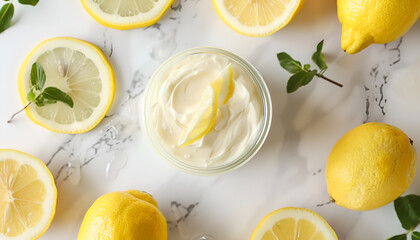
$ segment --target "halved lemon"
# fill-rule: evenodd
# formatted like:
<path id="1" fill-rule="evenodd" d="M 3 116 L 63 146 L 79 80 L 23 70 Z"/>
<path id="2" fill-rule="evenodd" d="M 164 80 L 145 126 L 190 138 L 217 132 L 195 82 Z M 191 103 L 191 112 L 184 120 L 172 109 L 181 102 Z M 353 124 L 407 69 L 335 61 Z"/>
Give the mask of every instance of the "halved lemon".
<path id="1" fill-rule="evenodd" d="M 267 215 L 259 224 L 254 231 L 251 237 L 251 240 L 281 240 L 285 239 L 290 240 L 336 240 L 338 239 L 335 233 L 328 223 L 318 214 L 308 209 L 290 207 L 277 210 Z"/>
<path id="2" fill-rule="evenodd" d="M 230 28 L 243 35 L 257 37 L 270 35 L 287 25 L 295 16 L 303 5 L 304 0 L 212 0 L 216 11 L 219 16 Z"/>
<path id="3" fill-rule="evenodd" d="M 215 89 L 213 87 L 209 87 L 206 92 L 203 96 L 201 100 L 199 106 L 199 110 L 195 114 L 191 122 L 191 127 L 188 131 L 184 140 L 180 147 L 186 146 L 200 139 L 209 132 L 210 132 L 214 125 L 216 120 L 218 103 Z"/>
<path id="4" fill-rule="evenodd" d="M 99 23 L 107 27 L 123 30 L 149 26 L 157 22 L 171 5 L 174 0 L 81 0 L 83 6 L 88 13 Z"/>
<path id="5" fill-rule="evenodd" d="M 50 104 L 40 107 L 32 104 L 26 109 L 26 113 L 32 121 L 54 132 L 69 133 L 73 134 L 86 132 L 92 129 L 101 121 L 108 111 L 113 101 L 115 90 L 115 83 L 113 70 L 103 53 L 96 46 L 84 41 L 72 38 L 63 37 L 46 40 L 35 47 L 22 64 L 18 76 L 18 88 L 21 99 L 25 106 L 28 102 L 26 97 L 31 87 L 30 74 L 32 64 L 36 62 L 40 63 L 44 69 L 46 74 L 46 80 L 45 87 L 55 87 L 67 93 L 72 99 L 74 103 L 73 108 L 61 102 Z"/>
<path id="6" fill-rule="evenodd" d="M 0 239 L 36 239 L 44 233 L 48 228 L 54 216 L 56 207 L 57 192 L 54 180 L 49 170 L 42 161 L 28 154 L 19 151 L 7 149 L 0 149 Z"/>

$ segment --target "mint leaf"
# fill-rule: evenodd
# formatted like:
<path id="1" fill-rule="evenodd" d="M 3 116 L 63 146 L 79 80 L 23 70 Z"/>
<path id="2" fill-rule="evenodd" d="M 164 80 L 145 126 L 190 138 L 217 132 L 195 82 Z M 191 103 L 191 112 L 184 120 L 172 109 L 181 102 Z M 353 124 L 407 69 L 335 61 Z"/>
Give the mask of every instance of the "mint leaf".
<path id="1" fill-rule="evenodd" d="M 387 239 L 388 240 L 406 240 L 407 238 L 407 234 L 400 234 L 402 235 L 397 235 Z"/>
<path id="2" fill-rule="evenodd" d="M 34 94 L 33 89 L 31 89 L 29 93 L 27 95 L 27 100 L 30 102 L 34 102 L 36 97 L 35 92 Z"/>
<path id="3" fill-rule="evenodd" d="M 42 96 L 47 103 L 54 103 L 54 101 L 58 101 L 62 102 L 66 104 L 72 108 L 74 104 L 73 101 L 69 95 L 57 88 L 53 87 L 48 87 L 42 92 Z M 51 101 L 53 102 L 48 102 Z"/>
<path id="4" fill-rule="evenodd" d="M 322 51 L 324 40 L 320 41 L 317 46 L 317 51 L 313 54 L 312 59 L 316 65 L 320 68 L 321 71 L 325 71 L 328 67 L 326 63 L 324 55 L 323 56 Z"/>
<path id="5" fill-rule="evenodd" d="M 3 6 L 0 10 L 0 33 L 10 27 L 12 18 L 13 18 L 14 12 L 14 7 L 12 3 L 8 3 L 4 5 Z"/>
<path id="6" fill-rule="evenodd" d="M 39 0 L 17 0 L 20 1 L 18 2 L 22 4 L 36 6 Z"/>
<path id="7" fill-rule="evenodd" d="M 412 230 L 419 224 L 420 220 L 420 196 L 412 195 L 408 195 L 406 196 L 397 198 L 394 202 L 394 207 L 398 217 L 401 223 L 403 228 L 407 230 Z"/>
<path id="8" fill-rule="evenodd" d="M 282 52 L 277 54 L 277 57 L 279 61 L 281 66 L 290 73 L 294 74 L 299 72 L 302 71 L 302 66 L 300 62 L 293 59 L 291 56 L 284 52 Z"/>
<path id="9" fill-rule="evenodd" d="M 412 232 L 412 237 L 411 235 L 412 239 L 413 240 L 420 240 L 420 232 L 414 231 L 416 232 Z"/>
<path id="10" fill-rule="evenodd" d="M 46 80 L 46 76 L 43 68 L 41 64 L 37 62 L 35 62 L 32 66 L 30 76 L 32 85 L 35 89 L 40 91 L 44 87 Z"/>
<path id="11" fill-rule="evenodd" d="M 315 70 L 311 70 L 311 66 L 308 64 L 304 64 L 303 69 L 301 63 L 293 58 L 288 54 L 284 52 L 277 53 L 277 57 L 280 64 L 284 69 L 293 75 L 289 79 L 287 85 L 287 92 L 291 93 L 295 91 L 300 87 L 306 85 L 316 76 L 336 85 L 343 88 L 343 85 L 323 75 L 328 68 L 325 59 L 324 55 L 322 54 L 323 40 L 317 44 L 317 51 L 313 54 L 312 59 L 320 69 L 320 71 Z"/>
<path id="12" fill-rule="evenodd" d="M 303 71 L 297 72 L 296 74 L 292 75 L 288 81 L 287 86 L 287 93 L 291 93 L 296 91 L 298 88 L 306 85 L 310 82 L 311 82 L 314 77 L 317 73 L 317 71 L 315 70 L 313 70 L 309 72 Z"/>

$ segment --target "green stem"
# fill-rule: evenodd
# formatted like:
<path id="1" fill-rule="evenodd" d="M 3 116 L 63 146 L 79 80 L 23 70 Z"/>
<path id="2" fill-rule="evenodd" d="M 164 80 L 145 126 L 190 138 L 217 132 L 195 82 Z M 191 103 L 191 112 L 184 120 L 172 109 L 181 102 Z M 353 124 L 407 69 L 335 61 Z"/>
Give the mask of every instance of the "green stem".
<path id="1" fill-rule="evenodd" d="M 9 123 L 10 123 L 16 115 L 25 110 L 32 102 L 29 102 L 29 103 L 25 105 L 22 109 L 12 115 L 12 117 L 6 122 Z"/>
<path id="2" fill-rule="evenodd" d="M 317 76 L 336 85 L 340 87 L 342 87 L 344 86 L 340 83 L 334 81 L 328 78 L 321 74 L 316 74 L 316 76 Z"/>

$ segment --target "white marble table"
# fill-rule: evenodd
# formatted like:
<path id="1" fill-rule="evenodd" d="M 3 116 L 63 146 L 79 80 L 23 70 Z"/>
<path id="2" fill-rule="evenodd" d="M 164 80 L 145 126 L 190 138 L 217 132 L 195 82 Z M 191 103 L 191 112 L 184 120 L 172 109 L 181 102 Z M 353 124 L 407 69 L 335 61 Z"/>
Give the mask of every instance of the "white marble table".
<path id="1" fill-rule="evenodd" d="M 50 228 L 40 239 L 75 239 L 85 212 L 95 199 L 110 191 L 133 189 L 145 190 L 155 197 L 168 222 L 169 239 L 180 240 L 201 232 L 209 233 L 219 240 L 248 240 L 257 223 L 268 213 L 279 208 L 290 206 L 309 208 L 319 213 L 332 225 L 340 240 L 368 240 L 383 239 L 403 232 L 393 208 L 392 204 L 368 212 L 355 212 L 332 204 L 317 206 L 328 201 L 324 172 L 327 157 L 332 146 L 345 132 L 366 121 L 382 121 L 399 127 L 413 139 L 416 146 L 420 150 L 419 104 L 420 78 L 412 79 L 404 77 L 408 67 L 418 61 L 420 54 L 418 43 L 420 35 L 420 23 L 416 24 L 403 38 L 386 45 L 375 45 L 356 55 L 346 55 L 340 48 L 341 26 L 337 19 L 335 0 L 308 0 L 300 13 L 287 27 L 269 37 L 251 38 L 239 35 L 225 25 L 217 16 L 210 0 L 183 0 L 167 12 L 158 24 L 148 28 L 123 31 L 109 29 L 98 24 L 85 12 L 79 1 L 41 0 L 37 7 L 17 6 L 13 27 L 0 34 L 0 148 L 18 149 L 36 156 L 47 164 L 55 177 L 58 188 L 57 212 Z M 149 77 L 162 61 L 176 52 L 195 46 L 213 46 L 227 49 L 249 60 L 260 72 L 269 86 L 273 104 L 273 121 L 269 136 L 259 153 L 243 167 L 224 175 L 205 177 L 186 174 L 168 165 L 152 148 L 138 124 L 138 103 Z M 116 98 L 108 115 L 98 127 L 86 134 L 70 135 L 53 133 L 34 124 L 23 113 L 10 124 L 5 123 L 11 114 L 22 106 L 17 93 L 16 77 L 20 63 L 34 46 L 43 40 L 58 36 L 71 36 L 92 42 L 104 51 L 115 70 L 117 83 Z M 285 89 L 289 74 L 280 67 L 276 58 L 276 52 L 286 51 L 303 62 L 308 62 L 320 39 L 325 39 L 324 51 L 330 68 L 326 75 L 344 84 L 342 89 L 322 80 L 315 80 L 308 86 L 288 95 Z M 420 194 L 419 173 L 407 192 Z"/>

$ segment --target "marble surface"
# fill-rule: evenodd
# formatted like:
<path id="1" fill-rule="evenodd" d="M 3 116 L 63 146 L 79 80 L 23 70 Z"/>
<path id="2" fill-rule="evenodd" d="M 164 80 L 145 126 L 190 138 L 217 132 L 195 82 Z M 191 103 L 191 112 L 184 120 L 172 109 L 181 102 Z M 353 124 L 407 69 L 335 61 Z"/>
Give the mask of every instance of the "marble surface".
<path id="1" fill-rule="evenodd" d="M 268 213 L 279 208 L 291 206 L 309 208 L 319 213 L 330 223 L 340 240 L 383 239 L 404 232 L 399 223 L 392 204 L 368 212 L 356 212 L 331 204 L 324 204 L 329 201 L 324 174 L 326 160 L 333 145 L 345 132 L 367 121 L 379 121 L 392 124 L 402 129 L 413 139 L 416 147 L 420 150 L 419 104 L 420 77 L 411 77 L 419 64 L 420 49 L 418 42 L 420 27 L 418 22 L 404 37 L 385 45 L 375 45 L 356 55 L 347 55 L 340 48 L 341 25 L 336 17 L 336 0 L 308 0 L 300 13 L 287 27 L 269 37 L 251 38 L 237 34 L 219 19 L 210 0 L 177 0 L 158 23 L 148 28 L 123 31 L 106 28 L 94 21 L 84 10 L 79 1 L 41 0 L 37 7 L 17 5 L 13 26 L 0 35 L 0 148 L 12 148 L 27 152 L 41 159 L 52 171 L 58 187 L 57 212 L 50 228 L 40 239 L 75 239 L 85 212 L 95 199 L 106 193 L 118 190 L 137 189 L 147 191 L 155 197 L 168 222 L 169 240 L 188 239 L 196 233 L 209 233 L 219 240 L 237 240 L 248 239 L 259 221 Z M 259 153 L 247 164 L 232 172 L 216 176 L 205 177 L 186 174 L 171 167 L 153 150 L 138 122 L 138 103 L 148 79 L 161 62 L 176 52 L 195 46 L 213 46 L 227 49 L 249 60 L 260 72 L 270 89 L 273 105 L 273 120 L 269 136 Z M 57 36 L 70 36 L 92 42 L 103 50 L 115 70 L 117 86 L 115 99 L 108 115 L 95 129 L 85 134 L 71 135 L 53 133 L 32 123 L 23 113 L 10 124 L 6 123 L 11 114 L 22 107 L 17 91 L 16 78 L 19 66 L 31 49 L 42 40 Z M 293 94 L 286 94 L 286 84 L 289 74 L 280 67 L 275 53 L 286 51 L 303 62 L 308 62 L 320 39 L 325 39 L 324 50 L 329 67 L 326 75 L 345 85 L 341 89 L 319 78 Z M 419 173 L 407 192 L 420 194 Z"/>

